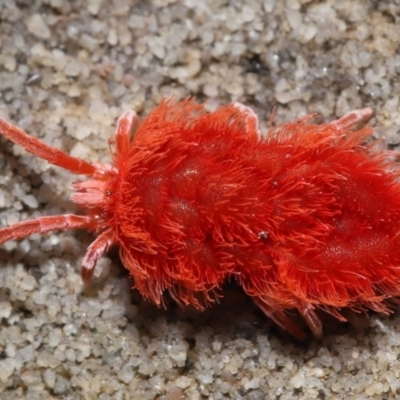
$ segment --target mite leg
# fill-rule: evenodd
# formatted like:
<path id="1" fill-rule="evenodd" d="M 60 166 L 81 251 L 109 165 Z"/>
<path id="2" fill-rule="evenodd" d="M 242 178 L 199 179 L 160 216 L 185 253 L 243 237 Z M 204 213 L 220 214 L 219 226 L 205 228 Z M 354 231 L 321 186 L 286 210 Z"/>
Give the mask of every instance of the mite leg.
<path id="1" fill-rule="evenodd" d="M 131 141 L 132 136 L 136 131 L 139 125 L 139 119 L 135 111 L 129 111 L 124 114 L 118 119 L 116 132 L 115 135 L 117 153 L 128 149 Z"/>
<path id="2" fill-rule="evenodd" d="M 309 304 L 304 303 L 299 307 L 297 308 L 316 338 L 321 339 L 322 339 L 322 324 L 320 319 L 315 312 L 315 311 L 313 306 Z"/>
<path id="3" fill-rule="evenodd" d="M 96 265 L 98 260 L 111 246 L 114 242 L 113 234 L 111 230 L 106 230 L 98 236 L 95 240 L 88 248 L 85 256 L 82 263 L 81 273 L 82 278 L 86 284 L 91 280 Z"/>
<path id="4" fill-rule="evenodd" d="M 365 123 L 371 118 L 373 114 L 373 110 L 370 108 L 363 108 L 365 109 L 355 110 L 348 113 L 339 119 L 330 123 L 330 125 L 335 125 L 339 130 L 346 129 L 350 129 L 357 126 L 361 122 Z"/>
<path id="5" fill-rule="evenodd" d="M 302 342 L 306 337 L 304 331 L 300 328 L 280 309 L 275 307 L 263 299 L 259 297 L 253 297 L 253 300 L 258 307 L 264 312 L 264 314 L 274 321 L 279 327 L 288 332 L 293 336 Z"/>
<path id="6" fill-rule="evenodd" d="M 14 143 L 22 146 L 27 151 L 45 160 L 54 165 L 59 166 L 70 171 L 78 174 L 93 175 L 96 171 L 96 167 L 80 158 L 73 157 L 56 148 L 49 146 L 35 137 L 30 136 L 25 132 L 4 119 L 0 118 L 0 133 Z"/>
<path id="7" fill-rule="evenodd" d="M 234 102 L 233 105 L 241 114 L 241 118 L 243 118 L 245 125 L 245 129 L 247 133 L 247 134 L 256 133 L 257 137 L 260 138 L 261 134 L 259 128 L 258 116 L 255 113 L 250 107 L 246 106 L 239 102 Z"/>
<path id="8" fill-rule="evenodd" d="M 17 240 L 28 236 L 35 233 L 43 234 L 44 233 L 55 230 L 69 230 L 79 228 L 83 228 L 90 229 L 93 224 L 92 218 L 85 216 L 81 216 L 70 214 L 64 215 L 40 217 L 36 219 L 20 222 L 13 225 L 13 226 L 0 229 L 0 244 L 10 240 Z"/>
<path id="9" fill-rule="evenodd" d="M 344 309 L 340 312 L 343 314 L 342 322 L 347 321 L 352 327 L 357 332 L 361 332 L 365 330 L 370 326 L 370 322 L 369 315 L 365 313 L 359 313 L 354 311 L 350 309 Z"/>

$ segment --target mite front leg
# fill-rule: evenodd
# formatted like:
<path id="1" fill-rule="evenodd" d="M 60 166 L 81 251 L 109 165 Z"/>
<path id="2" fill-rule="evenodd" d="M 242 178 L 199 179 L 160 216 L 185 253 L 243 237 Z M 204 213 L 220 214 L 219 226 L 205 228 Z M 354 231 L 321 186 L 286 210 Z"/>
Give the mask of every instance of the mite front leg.
<path id="1" fill-rule="evenodd" d="M 54 165 L 59 166 L 65 169 L 78 174 L 93 175 L 96 171 L 96 167 L 82 159 L 71 156 L 56 148 L 49 146 L 35 137 L 29 135 L 21 129 L 2 118 L 0 118 L 0 133 L 14 143 L 20 145 L 27 151 L 45 160 Z"/>
<path id="2" fill-rule="evenodd" d="M 88 229 L 93 228 L 93 218 L 86 216 L 81 216 L 70 214 L 65 215 L 49 216 L 21 222 L 14 224 L 13 226 L 0 229 L 0 244 L 10 240 L 18 240 L 33 234 L 38 233 L 42 234 L 54 230 L 68 230 L 80 228 Z"/>
<path id="3" fill-rule="evenodd" d="M 124 114 L 118 119 L 116 132 L 115 135 L 117 153 L 128 149 L 133 135 L 136 131 L 139 125 L 139 119 L 135 111 L 129 111 Z"/>
<path id="4" fill-rule="evenodd" d="M 89 283 L 93 275 L 98 259 L 113 245 L 114 241 L 113 233 L 111 229 L 109 229 L 100 234 L 90 246 L 89 246 L 85 256 L 82 262 L 81 273 L 82 278 L 85 283 Z"/>

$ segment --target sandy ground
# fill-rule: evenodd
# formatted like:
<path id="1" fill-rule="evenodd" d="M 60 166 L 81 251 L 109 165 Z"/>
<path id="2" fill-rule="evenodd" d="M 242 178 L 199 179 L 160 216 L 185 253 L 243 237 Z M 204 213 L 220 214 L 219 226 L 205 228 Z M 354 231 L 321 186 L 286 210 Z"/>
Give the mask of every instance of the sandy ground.
<path id="1" fill-rule="evenodd" d="M 375 110 L 376 135 L 394 148 L 399 142 L 400 2 L 391 0 L 370 1 L 250 0 L 245 1 L 197 0 L 95 0 L 66 2 L 59 0 L 0 0 L 0 114 L 52 145 L 92 162 L 110 160 L 107 141 L 118 116 L 131 108 L 143 116 L 165 96 L 175 94 L 182 98 L 192 94 L 212 107 L 237 100 L 254 108 L 264 125 L 276 105 L 278 122 L 316 112 L 325 120 L 336 118 L 352 109 L 369 106 Z M 233 284 L 227 286 L 222 303 L 203 313 L 170 305 L 166 312 L 140 299 L 114 251 L 99 262 L 93 287 L 85 291 L 79 275 L 82 258 L 93 237 L 86 232 L 52 233 L 2 245 L 0 252 L 0 399 L 19 399 L 195 399 L 394 399 L 400 397 L 400 315 L 384 316 L 372 315 L 364 331 L 327 319 L 322 342 L 310 338 L 302 345 L 277 329 Z M 34 157 L 1 138 L 0 143 L 0 226 L 4 226 L 32 217 L 75 211 L 68 199 L 74 176 Z"/>

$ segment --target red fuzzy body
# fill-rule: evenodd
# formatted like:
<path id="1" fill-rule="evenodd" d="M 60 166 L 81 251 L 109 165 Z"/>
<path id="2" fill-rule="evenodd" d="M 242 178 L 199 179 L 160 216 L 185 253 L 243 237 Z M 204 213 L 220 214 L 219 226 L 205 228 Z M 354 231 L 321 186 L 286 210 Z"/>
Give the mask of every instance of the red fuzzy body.
<path id="1" fill-rule="evenodd" d="M 286 317 L 285 310 L 298 309 L 318 337 L 321 333 L 320 322 L 313 309 L 321 308 L 341 319 L 340 308 L 347 307 L 357 311 L 372 310 L 389 312 L 390 300 L 400 296 L 400 200 L 399 167 L 392 159 L 394 155 L 363 144 L 371 133 L 369 128 L 354 130 L 355 124 L 365 117 L 357 117 L 355 122 L 343 120 L 316 126 L 307 118 L 272 129 L 260 139 L 255 118 L 249 109 L 238 104 L 222 107 L 213 113 L 206 112 L 203 106 L 190 101 L 178 102 L 164 101 L 139 126 L 132 140 L 126 132 L 131 128 L 120 126 L 112 167 L 97 166 L 92 179 L 75 184 L 76 192 L 71 199 L 86 209 L 88 219 L 79 226 L 94 230 L 99 236 L 86 254 L 83 276 L 90 276 L 97 258 L 113 243 L 119 247 L 122 261 L 134 279 L 136 287 L 144 297 L 159 305 L 166 289 L 177 302 L 206 308 L 215 300 L 224 281 L 235 278 L 268 316 L 300 338 L 304 334 Z M 23 237 L 17 234 L 1 235 L 10 227 L 0 230 L 0 241 Z"/>

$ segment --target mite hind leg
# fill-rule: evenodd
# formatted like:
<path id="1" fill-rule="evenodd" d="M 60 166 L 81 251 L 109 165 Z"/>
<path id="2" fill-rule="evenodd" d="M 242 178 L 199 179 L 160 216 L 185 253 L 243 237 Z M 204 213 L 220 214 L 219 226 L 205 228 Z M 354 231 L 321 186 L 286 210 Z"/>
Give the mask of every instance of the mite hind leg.
<path id="1" fill-rule="evenodd" d="M 322 339 L 322 323 L 320 319 L 316 313 L 313 306 L 310 304 L 302 303 L 297 309 L 304 319 L 311 330 L 314 336 L 319 339 Z"/>
<path id="2" fill-rule="evenodd" d="M 264 298 L 260 297 L 253 297 L 254 302 L 263 312 L 267 316 L 273 321 L 281 328 L 289 333 L 296 338 L 301 341 L 305 340 L 306 336 L 305 332 L 294 322 L 286 315 L 284 311 L 270 302 Z"/>
<path id="3" fill-rule="evenodd" d="M 365 123 L 371 118 L 373 114 L 373 110 L 370 108 L 363 108 L 365 109 L 354 110 L 348 113 L 336 121 L 332 121 L 329 125 L 334 125 L 340 130 L 345 130 L 355 128 L 361 123 Z"/>
<path id="4" fill-rule="evenodd" d="M 233 105 L 241 114 L 241 119 L 242 117 L 245 129 L 245 130 L 247 134 L 256 134 L 257 138 L 261 138 L 261 134 L 259 128 L 259 122 L 258 117 L 255 113 L 250 107 L 246 106 L 239 102 L 234 102 Z"/>

